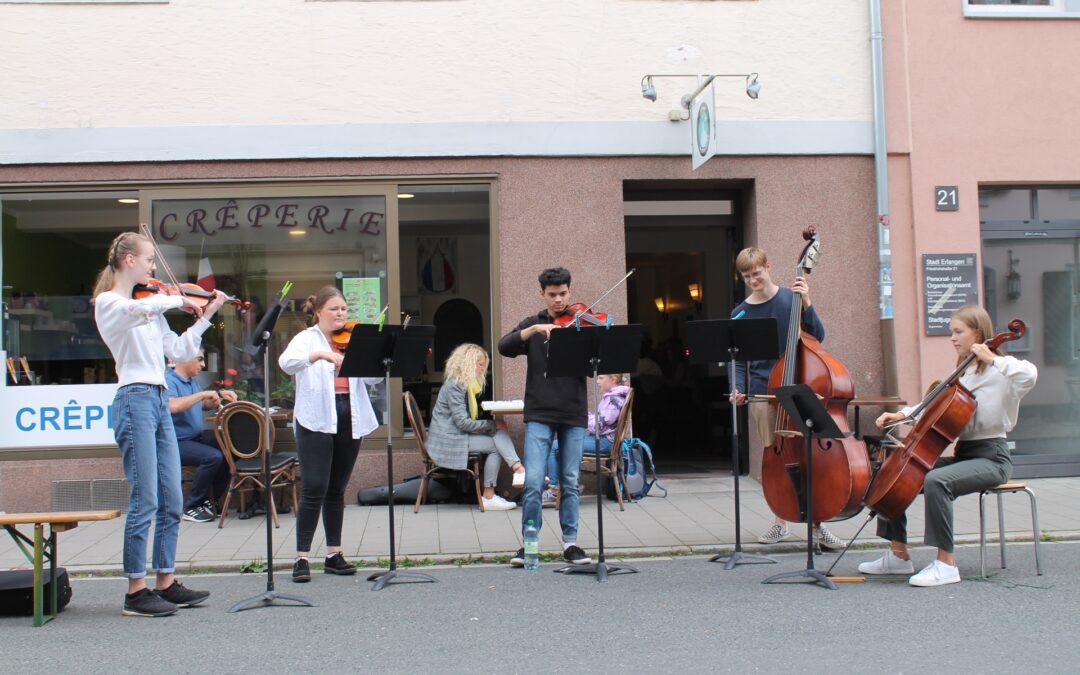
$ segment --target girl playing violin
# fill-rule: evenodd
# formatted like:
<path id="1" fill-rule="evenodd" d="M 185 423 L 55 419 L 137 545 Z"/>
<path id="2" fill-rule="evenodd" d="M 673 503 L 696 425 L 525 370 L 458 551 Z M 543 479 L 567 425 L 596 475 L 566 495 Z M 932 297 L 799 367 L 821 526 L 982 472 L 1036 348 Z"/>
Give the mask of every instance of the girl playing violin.
<path id="1" fill-rule="evenodd" d="M 959 496 L 974 493 L 1007 482 L 1013 472 L 1006 434 L 1016 425 L 1020 401 L 1036 384 L 1037 368 L 1029 362 L 991 350 L 984 342 L 994 336 L 990 318 L 984 309 L 976 305 L 967 305 L 957 310 L 950 320 L 951 342 L 958 355 L 958 364 L 972 353 L 977 358 L 959 378 L 959 383 L 973 394 L 977 404 L 973 418 L 959 435 L 953 456 L 940 458 L 924 479 L 925 543 L 937 547 L 937 559 L 909 579 L 910 585 L 928 587 L 957 583 L 961 580 L 954 554 L 952 502 Z M 860 564 L 858 570 L 865 574 L 911 574 L 914 570 L 907 548 L 906 515 L 891 522 L 879 518 L 877 534 L 891 541 L 891 550 L 877 560 Z M 875 420 L 879 428 L 904 420 L 915 406 L 892 413 L 884 413 Z"/>
<path id="2" fill-rule="evenodd" d="M 364 385 L 382 383 L 382 378 L 345 378 L 336 376 L 344 358 L 343 351 L 334 343 L 333 334 L 345 327 L 347 314 L 347 304 L 341 292 L 333 286 L 326 286 L 307 299 L 302 309 L 313 314 L 314 324 L 294 337 L 279 358 L 279 365 L 283 371 L 295 378 L 295 404 L 294 415 L 298 458 L 303 478 L 296 529 L 296 556 L 292 576 L 294 582 L 303 583 L 311 580 L 308 557 L 317 524 L 322 513 L 327 555 L 323 572 L 328 574 L 352 575 L 357 569 L 345 560 L 341 548 L 345 490 L 352 473 L 363 436 L 374 430 L 379 425 Z"/>
<path id="3" fill-rule="evenodd" d="M 123 615 L 156 617 L 172 614 L 182 607 L 190 607 L 204 601 L 210 593 L 185 588 L 174 578 L 175 556 L 182 505 L 180 458 L 166 391 L 165 356 L 177 362 L 188 361 L 199 355 L 202 335 L 210 326 L 209 318 L 225 303 L 225 295 L 216 291 L 208 304 L 167 292 L 137 300 L 131 297 L 136 284 L 147 284 L 156 264 L 153 243 L 143 235 L 127 232 L 115 238 L 108 249 L 107 265 L 100 273 L 93 293 L 96 326 L 115 360 L 119 386 L 113 402 L 113 429 L 131 491 L 124 536 L 123 565 L 129 588 L 123 606 Z M 198 318 L 181 336 L 171 330 L 163 314 L 173 308 L 184 308 Z M 156 573 L 156 591 L 146 588 L 147 533 L 152 519 L 156 522 L 151 566 Z"/>

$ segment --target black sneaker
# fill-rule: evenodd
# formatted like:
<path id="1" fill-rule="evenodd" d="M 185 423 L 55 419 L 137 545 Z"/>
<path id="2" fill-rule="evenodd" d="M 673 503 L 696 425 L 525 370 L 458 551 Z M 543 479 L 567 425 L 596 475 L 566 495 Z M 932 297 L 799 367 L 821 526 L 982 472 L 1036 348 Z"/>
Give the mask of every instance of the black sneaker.
<path id="1" fill-rule="evenodd" d="M 308 560 L 303 558 L 300 558 L 295 561 L 292 574 L 292 580 L 296 583 L 305 583 L 311 580 L 310 568 Z"/>
<path id="2" fill-rule="evenodd" d="M 584 565 L 592 562 L 591 558 L 579 547 L 576 545 L 570 545 L 564 549 L 563 557 L 568 562 L 572 564 Z"/>
<path id="3" fill-rule="evenodd" d="M 340 575 L 351 575 L 356 573 L 356 567 L 346 561 L 342 553 L 338 552 L 325 559 L 324 566 L 324 573 Z"/>
<path id="4" fill-rule="evenodd" d="M 525 563 L 525 559 L 524 548 L 519 548 L 512 558 L 510 560 L 510 565 L 513 567 L 524 567 Z"/>
<path id="5" fill-rule="evenodd" d="M 182 520 L 192 522 L 204 523 L 213 521 L 214 517 L 212 513 L 206 510 L 206 508 L 202 506 L 196 506 L 185 511 L 182 516 Z"/>
<path id="6" fill-rule="evenodd" d="M 202 507 L 205 511 L 211 515 L 211 517 L 215 517 L 218 515 L 216 510 L 211 500 L 208 499 L 203 502 Z"/>
<path id="7" fill-rule="evenodd" d="M 126 616 L 159 617 L 167 616 L 175 613 L 179 610 L 176 605 L 162 598 L 148 588 L 144 588 L 134 594 L 125 594 L 125 599 L 122 614 Z"/>
<path id="8" fill-rule="evenodd" d="M 155 590 L 154 593 L 165 600 L 179 608 L 186 608 L 195 606 L 206 600 L 210 595 L 210 591 L 198 591 L 189 589 L 185 587 L 179 582 L 174 580 L 173 584 L 163 590 Z"/>

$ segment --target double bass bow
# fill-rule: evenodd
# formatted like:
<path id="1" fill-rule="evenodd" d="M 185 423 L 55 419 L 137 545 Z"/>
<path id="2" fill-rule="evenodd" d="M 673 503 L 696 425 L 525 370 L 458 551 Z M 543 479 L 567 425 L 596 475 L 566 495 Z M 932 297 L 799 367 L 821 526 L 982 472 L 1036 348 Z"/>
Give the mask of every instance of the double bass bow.
<path id="1" fill-rule="evenodd" d="M 894 422 L 894 426 L 916 420 L 913 428 L 905 438 L 902 448 L 894 451 L 882 464 L 868 490 L 863 502 L 870 511 L 887 520 L 894 520 L 902 515 L 914 500 L 923 486 L 925 478 L 947 446 L 954 442 L 975 414 L 977 403 L 973 394 L 960 383 L 959 379 L 976 357 L 974 353 L 965 357 L 951 374 L 932 389 L 923 400 L 905 419 Z M 999 333 L 983 343 L 994 351 L 1006 342 L 1022 339 L 1026 332 L 1026 325 L 1019 319 L 1014 319 L 1008 323 L 1009 332 Z"/>
<path id="2" fill-rule="evenodd" d="M 847 432 L 847 403 L 854 398 L 854 385 L 847 367 L 823 348 L 816 338 L 802 330 L 803 303 L 797 294 L 792 300 L 785 350 L 770 374 L 769 391 L 797 383 L 807 383 L 817 395 L 840 430 Z M 847 519 L 861 510 L 861 499 L 870 480 L 870 465 L 865 443 L 848 436 L 826 442 L 819 438 L 812 444 L 813 480 L 813 511 L 815 521 Z M 765 449 L 762 468 L 763 493 L 770 508 L 778 517 L 790 522 L 806 522 L 808 507 L 804 490 L 807 472 L 806 446 L 795 422 L 789 418 L 783 408 L 778 407 L 774 443 Z M 805 277 L 811 272 L 820 254 L 820 242 L 815 228 L 811 226 L 802 233 L 806 242 L 796 269 L 796 277 Z"/>

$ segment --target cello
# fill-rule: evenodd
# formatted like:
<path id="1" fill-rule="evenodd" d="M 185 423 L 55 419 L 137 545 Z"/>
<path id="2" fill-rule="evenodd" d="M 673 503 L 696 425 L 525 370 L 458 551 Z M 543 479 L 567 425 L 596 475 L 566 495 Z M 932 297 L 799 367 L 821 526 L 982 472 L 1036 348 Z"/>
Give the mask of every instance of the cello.
<path id="1" fill-rule="evenodd" d="M 830 416 L 841 431 L 848 432 L 847 403 L 854 398 L 854 386 L 847 366 L 823 349 L 819 341 L 801 329 L 803 310 L 801 298 L 796 295 L 792 302 L 785 350 L 770 374 L 769 391 L 797 383 L 806 383 L 820 397 Z M 813 479 L 812 492 L 814 521 L 847 519 L 858 513 L 862 506 L 861 499 L 870 481 L 871 470 L 865 443 L 846 434 L 844 438 L 829 440 L 817 439 L 812 445 Z M 770 508 L 779 518 L 791 522 L 805 522 L 808 509 L 805 492 L 807 468 L 806 446 L 796 424 L 776 402 L 777 410 L 774 444 L 765 450 L 762 467 L 763 493 Z M 802 234 L 807 243 L 802 252 L 796 270 L 796 277 L 808 276 L 820 255 L 820 242 L 815 228 L 811 225 Z"/>
<path id="2" fill-rule="evenodd" d="M 975 414 L 977 403 L 972 393 L 959 383 L 959 379 L 976 357 L 973 353 L 965 357 L 951 374 L 931 390 L 924 399 L 905 419 L 895 422 L 893 426 L 917 420 L 911 432 L 905 437 L 902 449 L 895 451 L 883 462 L 865 496 L 863 503 L 870 511 L 887 520 L 894 520 L 904 514 L 923 486 L 925 478 L 947 446 L 954 442 Z M 1008 323 L 1009 332 L 1001 333 L 983 342 L 992 350 L 997 350 L 1003 343 L 1020 339 L 1026 334 L 1026 325 L 1019 319 L 1014 319 Z"/>

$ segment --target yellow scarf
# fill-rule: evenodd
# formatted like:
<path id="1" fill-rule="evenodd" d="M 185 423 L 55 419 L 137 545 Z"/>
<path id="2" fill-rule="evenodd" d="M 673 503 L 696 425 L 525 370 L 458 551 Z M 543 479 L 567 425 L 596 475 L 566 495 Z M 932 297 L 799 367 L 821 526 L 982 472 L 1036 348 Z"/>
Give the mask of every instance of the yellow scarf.
<path id="1" fill-rule="evenodd" d="M 478 419 L 478 407 L 477 398 L 481 391 L 481 385 L 474 380 L 469 386 L 467 390 L 468 396 L 469 413 L 471 418 L 475 420 Z"/>

